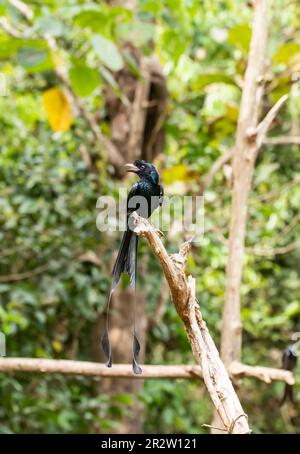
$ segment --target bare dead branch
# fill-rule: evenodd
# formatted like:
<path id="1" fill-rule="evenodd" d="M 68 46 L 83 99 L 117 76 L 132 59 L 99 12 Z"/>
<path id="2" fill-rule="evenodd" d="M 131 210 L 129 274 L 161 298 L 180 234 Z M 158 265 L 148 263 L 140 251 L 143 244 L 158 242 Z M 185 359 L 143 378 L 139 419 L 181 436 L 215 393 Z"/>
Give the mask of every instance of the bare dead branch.
<path id="1" fill-rule="evenodd" d="M 233 362 L 228 368 L 228 372 L 232 375 L 236 377 L 254 377 L 269 384 L 273 381 L 282 381 L 288 384 L 293 385 L 295 381 L 293 374 L 289 371 L 282 369 L 271 368 L 259 366 L 250 366 L 236 362 Z"/>
<path id="2" fill-rule="evenodd" d="M 276 136 L 278 137 L 265 138 L 264 143 L 268 145 L 287 145 L 291 144 L 292 145 L 300 145 L 300 136 Z"/>
<path id="3" fill-rule="evenodd" d="M 1 17 L 0 20 L 0 25 L 7 34 L 15 38 L 22 38 L 22 35 L 18 30 L 11 26 L 11 25 L 5 17 Z"/>
<path id="4" fill-rule="evenodd" d="M 265 117 L 260 123 L 257 128 L 256 136 L 256 140 L 257 150 L 258 152 L 265 139 L 266 139 L 266 135 L 278 112 L 282 106 L 286 101 L 288 99 L 288 95 L 283 95 L 274 105 L 269 111 Z"/>
<path id="5" fill-rule="evenodd" d="M 200 366 L 194 365 L 143 365 L 143 374 L 138 376 L 132 374 L 132 364 L 114 364 L 113 368 L 108 368 L 103 364 L 85 361 L 65 360 L 34 358 L 7 358 L 0 358 L 0 372 L 5 373 L 11 373 L 22 372 L 52 374 L 59 373 L 66 375 L 72 375 L 96 377 L 106 378 L 147 379 L 196 379 L 203 378 L 202 372 Z M 239 378 L 246 377 L 251 377 L 269 383 L 274 380 L 281 381 L 292 385 L 295 381 L 292 372 L 273 368 L 250 366 L 238 363 L 233 363 L 228 369 L 230 374 Z"/>
<path id="6" fill-rule="evenodd" d="M 200 366 L 189 366 L 173 365 L 169 366 L 151 365 L 143 365 L 143 374 L 138 376 L 132 374 L 132 365 L 128 364 L 116 364 L 111 368 L 107 368 L 106 365 L 93 362 L 66 360 L 38 359 L 34 358 L 0 358 L 0 372 L 21 372 L 44 373 L 60 373 L 68 375 L 72 375 L 91 376 L 105 378 L 130 378 L 134 379 L 139 378 L 143 379 L 148 378 L 156 379 L 171 378 L 189 379 L 202 377 Z"/>
<path id="7" fill-rule="evenodd" d="M 134 212 L 131 218 L 135 226 L 135 232 L 139 235 L 146 237 L 154 253 L 160 262 L 169 286 L 174 306 L 183 322 L 196 362 L 200 364 L 203 374 L 203 379 L 218 413 L 225 427 L 229 433 L 249 433 L 250 431 L 247 420 L 224 365 L 220 359 L 218 352 L 208 332 L 195 297 L 195 281 L 190 275 L 187 279 L 185 272 L 185 267 L 190 247 L 190 242 L 185 242 L 178 253 L 170 256 L 165 249 L 158 233 L 152 225 L 145 219 L 140 217 Z"/>

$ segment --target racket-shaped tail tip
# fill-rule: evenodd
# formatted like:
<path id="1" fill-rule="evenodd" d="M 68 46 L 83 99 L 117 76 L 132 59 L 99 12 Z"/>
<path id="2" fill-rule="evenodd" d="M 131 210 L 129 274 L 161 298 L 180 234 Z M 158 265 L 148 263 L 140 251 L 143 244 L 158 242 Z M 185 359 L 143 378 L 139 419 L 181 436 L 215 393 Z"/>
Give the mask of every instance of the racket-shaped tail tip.
<path id="1" fill-rule="evenodd" d="M 102 337 L 101 343 L 102 345 L 103 352 L 106 358 L 106 366 L 110 368 L 111 366 L 112 368 L 112 359 L 110 343 L 107 329 L 106 329 Z"/>
<path id="2" fill-rule="evenodd" d="M 133 340 L 133 354 L 132 365 L 133 373 L 137 375 L 138 375 L 142 374 L 142 370 L 137 361 L 138 356 L 140 351 L 140 344 L 138 340 L 135 332 L 134 331 Z"/>
<path id="3" fill-rule="evenodd" d="M 106 367 L 111 368 L 112 366 L 112 358 L 110 357 L 106 363 Z"/>
<path id="4" fill-rule="evenodd" d="M 142 369 L 134 359 L 133 358 L 132 365 L 133 373 L 136 375 L 141 375 L 142 373 Z"/>

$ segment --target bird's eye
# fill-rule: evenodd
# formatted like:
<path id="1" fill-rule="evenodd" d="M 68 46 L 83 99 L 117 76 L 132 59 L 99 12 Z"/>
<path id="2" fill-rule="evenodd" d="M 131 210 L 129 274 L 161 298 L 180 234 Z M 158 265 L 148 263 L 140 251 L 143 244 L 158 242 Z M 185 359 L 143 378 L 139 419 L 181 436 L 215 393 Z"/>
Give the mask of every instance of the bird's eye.
<path id="1" fill-rule="evenodd" d="M 145 165 L 143 165 L 142 164 L 141 169 L 145 169 Z"/>

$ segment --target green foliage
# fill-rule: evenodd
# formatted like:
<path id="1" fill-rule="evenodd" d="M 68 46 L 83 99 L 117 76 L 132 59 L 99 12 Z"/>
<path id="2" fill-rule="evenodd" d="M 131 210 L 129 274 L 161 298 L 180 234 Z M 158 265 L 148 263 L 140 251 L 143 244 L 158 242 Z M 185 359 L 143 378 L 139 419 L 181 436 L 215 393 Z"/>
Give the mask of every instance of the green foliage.
<path id="1" fill-rule="evenodd" d="M 76 95 L 81 96 L 87 96 L 91 95 L 94 91 L 100 84 L 100 80 L 98 72 L 94 69 L 87 66 L 79 62 L 74 62 L 69 72 L 69 77 L 74 91 Z"/>
<path id="2" fill-rule="evenodd" d="M 123 67 L 123 60 L 118 49 L 115 44 L 111 41 L 104 37 L 99 34 L 92 36 L 91 42 L 94 49 L 97 55 L 100 59 L 107 67 L 113 71 L 120 71 Z"/>
<path id="3" fill-rule="evenodd" d="M 129 102 L 117 83 L 116 72 L 127 66 L 135 77 L 140 77 L 139 67 L 123 45 L 129 42 L 146 56 L 154 50 L 164 66 L 170 97 L 166 125 L 165 190 L 167 194 L 195 194 L 199 192 L 201 177 L 209 170 L 216 159 L 233 146 L 238 115 L 242 82 L 249 46 L 252 11 L 243 1 L 140 0 L 135 14 L 124 7 L 109 6 L 107 2 L 74 0 L 29 2 L 34 12 L 33 20 L 26 20 L 13 8 L 0 0 L 0 12 L 20 35 L 13 37 L 0 29 L 0 69 L 8 85 L 8 96 L 0 96 L 1 151 L 0 161 L 0 236 L 2 247 L 0 257 L 0 330 L 6 334 L 8 356 L 92 359 L 92 334 L 97 318 L 103 310 L 110 279 L 111 254 L 118 243 L 119 235 L 100 234 L 96 228 L 96 199 L 101 194 L 116 194 L 116 182 L 111 175 L 111 168 L 101 161 L 85 119 L 76 114 L 64 132 L 53 132 L 43 105 L 43 94 L 50 89 L 63 89 L 54 71 L 55 65 L 62 65 L 76 94 L 96 116 L 102 130 L 109 135 L 105 105 L 105 89 L 108 84 L 123 103 Z M 242 316 L 244 328 L 243 362 L 280 367 L 281 350 L 287 345 L 291 331 L 300 331 L 299 248 L 281 254 L 283 248 L 299 239 L 299 146 L 264 146 L 256 166 L 250 202 L 242 293 Z M 117 395 L 112 402 L 97 392 L 93 379 L 56 376 L 0 375 L 0 433 L 109 432 L 131 411 L 132 399 L 129 395 Z M 197 295 L 205 318 L 215 340 L 219 343 L 222 307 L 224 299 L 228 231 L 230 222 L 230 189 L 221 170 L 205 194 L 205 234 L 200 245 L 195 245 L 187 266 L 197 279 Z M 271 13 L 269 57 L 263 112 L 267 111 L 282 94 L 290 93 L 289 100 L 276 119 L 270 135 L 299 134 L 299 61 L 300 56 L 299 5 L 293 1 L 275 0 Z M 212 407 L 203 386 L 197 382 L 165 381 L 147 381 L 140 397 L 145 409 L 145 432 L 193 433 L 206 431 L 200 426 L 211 421 Z M 253 430 L 259 433 L 293 431 L 282 419 L 278 404 L 282 391 L 282 384 L 266 385 L 253 380 L 244 380 L 239 391 Z M 147 363 L 179 364 L 193 362 L 184 330 L 172 305 L 168 302 L 163 320 L 152 328 L 147 345 Z M 140 276 L 140 285 L 146 286 L 148 314 L 153 314 L 160 294 L 161 269 L 145 244 L 141 242 L 141 254 L 148 259 L 147 278 Z M 97 251 L 103 262 L 101 267 L 78 259 L 87 250 Z M 99 174 L 91 173 L 82 154 L 82 143 L 95 161 Z M 169 251 L 176 251 L 182 239 L 180 235 L 168 235 L 166 242 Z M 50 49 L 44 37 L 45 32 L 57 40 L 58 49 Z"/>

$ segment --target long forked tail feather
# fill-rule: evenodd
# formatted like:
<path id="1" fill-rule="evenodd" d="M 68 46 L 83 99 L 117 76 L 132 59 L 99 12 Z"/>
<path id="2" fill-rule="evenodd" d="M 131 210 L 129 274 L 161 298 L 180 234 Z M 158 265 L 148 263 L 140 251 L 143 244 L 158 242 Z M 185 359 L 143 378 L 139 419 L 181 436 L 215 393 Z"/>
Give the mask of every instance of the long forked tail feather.
<path id="1" fill-rule="evenodd" d="M 112 286 L 111 285 L 112 290 L 114 290 L 118 284 L 121 276 L 122 272 L 125 271 L 125 264 L 127 260 L 127 255 L 130 249 L 130 247 L 131 239 L 134 234 L 131 230 L 127 229 L 124 233 L 116 260 L 112 273 L 113 277 Z"/>
<path id="2" fill-rule="evenodd" d="M 127 272 L 130 277 L 130 286 L 135 292 L 137 268 L 137 258 L 138 238 L 135 233 L 128 229 L 124 233 L 117 258 L 112 272 L 113 276 L 111 290 L 107 305 L 106 318 L 106 326 L 104 334 L 102 338 L 102 347 L 107 360 L 107 366 L 112 367 L 112 359 L 110 342 L 109 340 L 108 327 L 109 305 L 112 294 L 119 282 L 122 272 Z M 136 295 L 134 295 L 133 338 L 133 344 L 132 353 L 133 357 L 132 361 L 133 371 L 136 374 L 141 374 L 142 370 L 137 361 L 140 349 L 140 345 L 136 335 L 135 322 L 135 317 Z"/>
<path id="3" fill-rule="evenodd" d="M 281 406 L 286 402 L 294 403 L 293 386 L 288 384 L 286 384 L 284 389 L 284 393 L 280 403 L 280 407 Z"/>
<path id="4" fill-rule="evenodd" d="M 111 347 L 109 339 L 109 312 L 110 304 L 113 292 L 111 288 L 108 298 L 106 308 L 106 319 L 104 332 L 101 341 L 102 347 L 106 360 L 106 366 L 110 368 L 111 366 L 112 368 L 112 356 Z"/>

